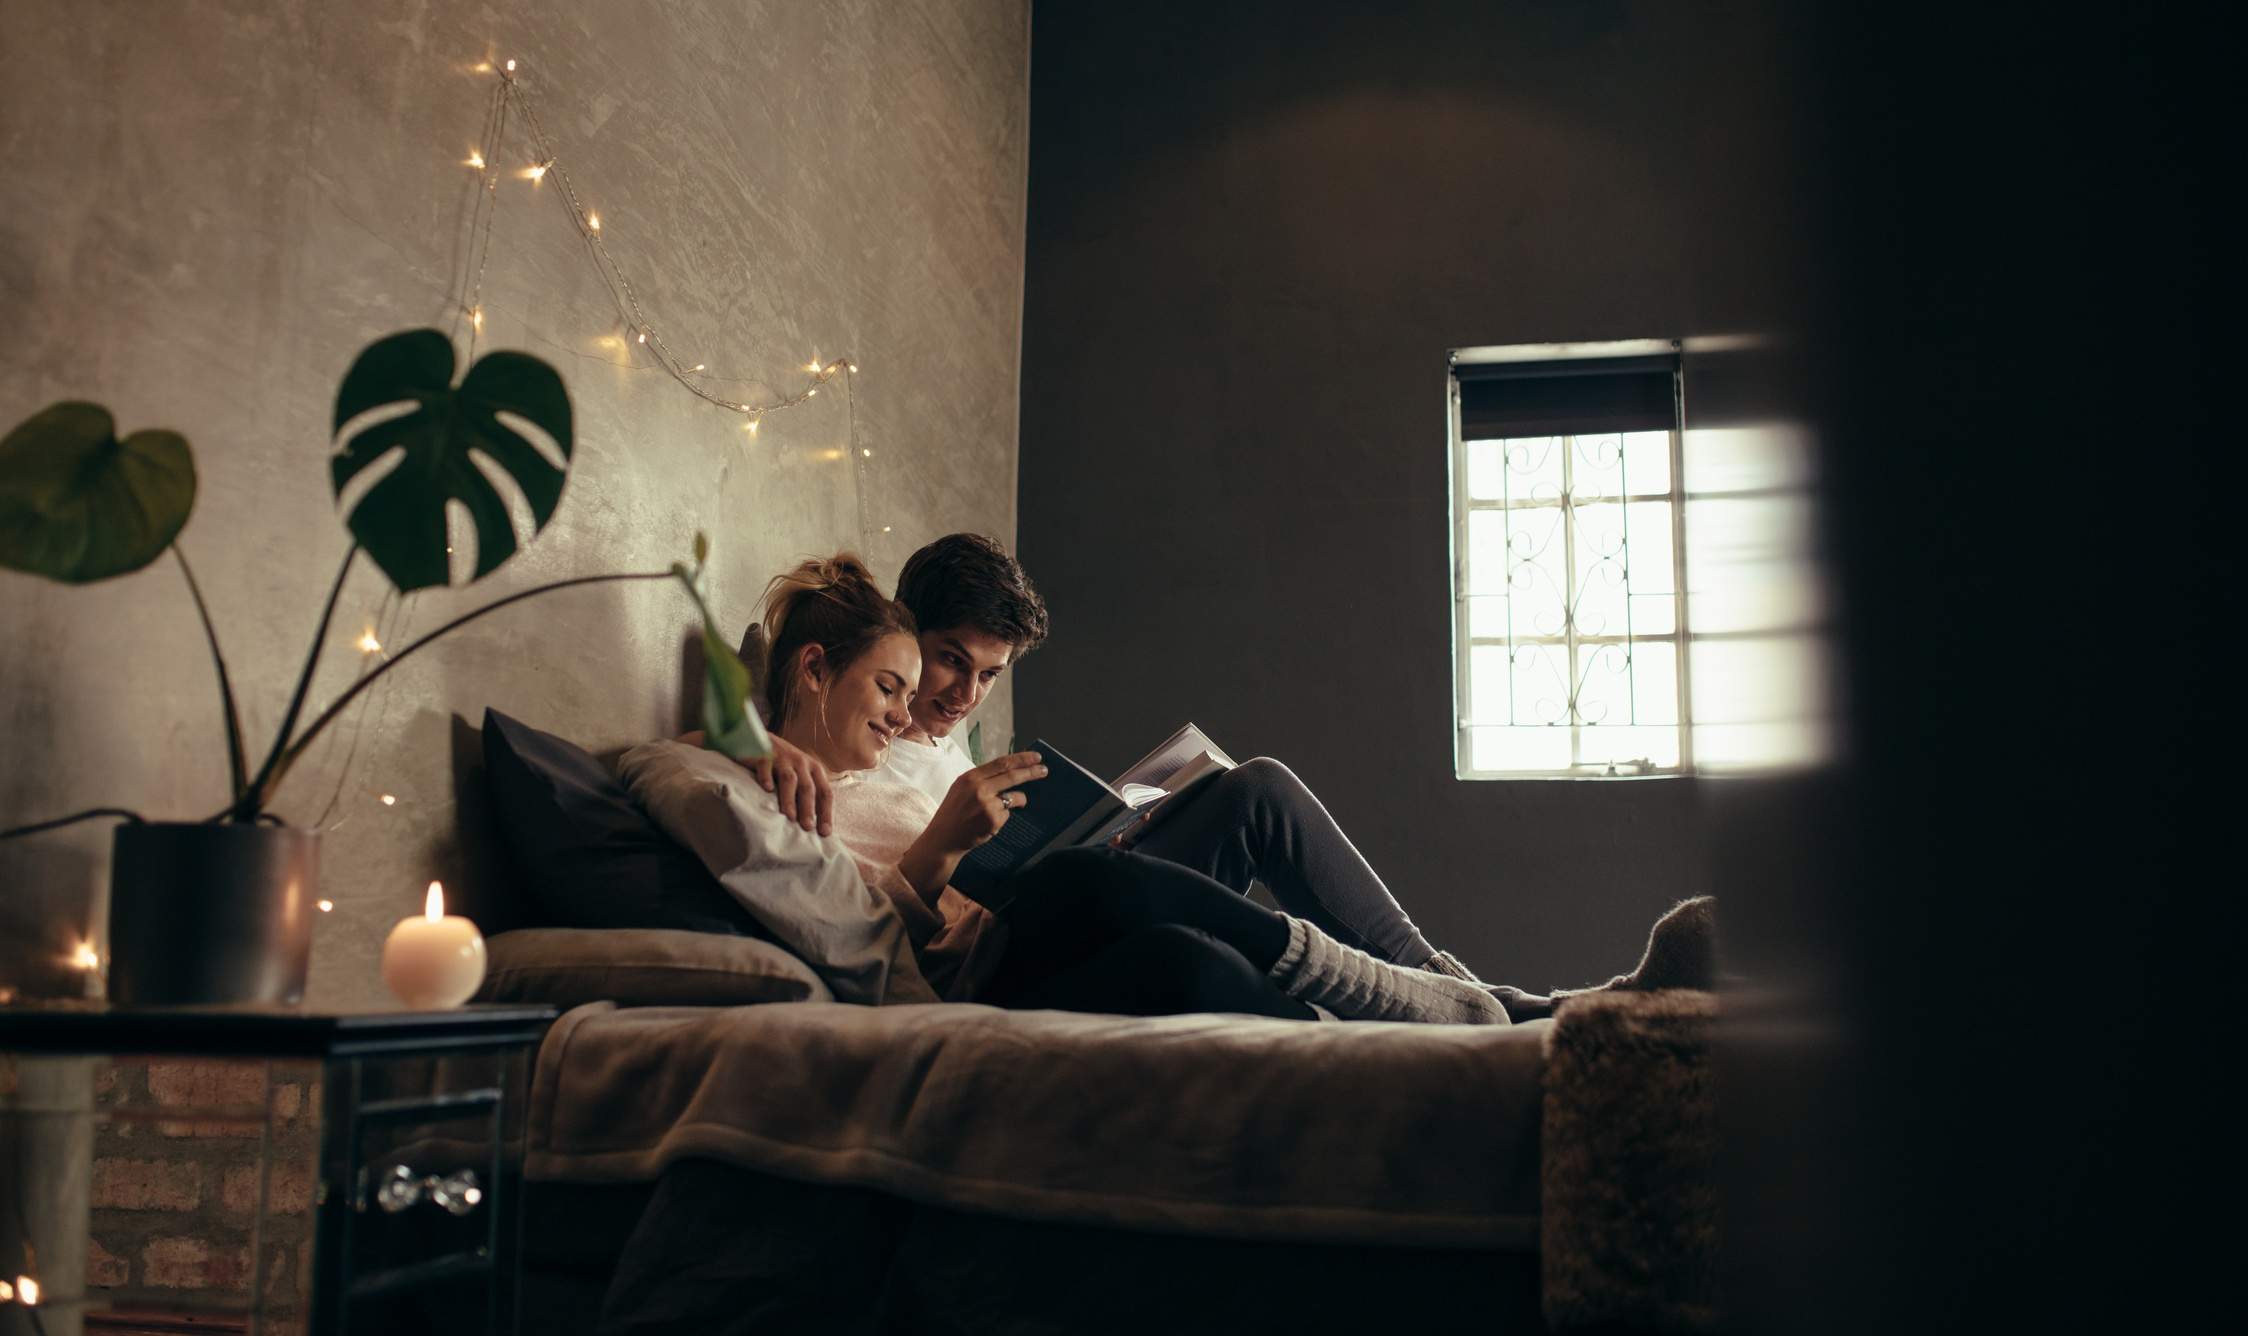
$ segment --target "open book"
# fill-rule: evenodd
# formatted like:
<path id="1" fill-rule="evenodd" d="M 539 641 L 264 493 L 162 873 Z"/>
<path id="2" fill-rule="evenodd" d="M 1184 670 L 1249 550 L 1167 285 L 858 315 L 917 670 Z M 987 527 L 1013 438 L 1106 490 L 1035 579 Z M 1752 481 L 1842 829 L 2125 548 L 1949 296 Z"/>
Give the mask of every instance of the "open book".
<path id="1" fill-rule="evenodd" d="M 1017 787 L 1026 799 L 994 837 L 962 858 L 950 885 L 988 908 L 998 910 L 1014 898 L 1005 883 L 1056 849 L 1103 844 L 1128 830 L 1142 834 L 1148 823 L 1182 806 L 1192 794 L 1236 763 L 1190 723 L 1110 785 L 1042 740 L 1034 740 L 1029 749 L 1040 753 L 1049 775 Z"/>

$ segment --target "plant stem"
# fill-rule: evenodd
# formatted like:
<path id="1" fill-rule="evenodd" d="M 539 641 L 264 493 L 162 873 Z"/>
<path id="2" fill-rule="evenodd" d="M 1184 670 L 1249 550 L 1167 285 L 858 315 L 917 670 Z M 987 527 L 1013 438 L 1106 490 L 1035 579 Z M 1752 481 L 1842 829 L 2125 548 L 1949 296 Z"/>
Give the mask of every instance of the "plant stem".
<path id="1" fill-rule="evenodd" d="M 263 810 L 292 765 L 318 736 L 360 693 L 419 650 L 461 626 L 514 603 L 560 589 L 609 582 L 679 579 L 673 571 L 579 577 L 538 586 L 502 599 L 450 621 L 409 644 L 374 671 L 359 679 L 310 723 L 303 734 L 278 754 L 278 764 L 270 767 L 271 774 L 262 776 L 255 795 L 255 810 Z"/>
<path id="2" fill-rule="evenodd" d="M 223 701 L 230 773 L 231 802 L 239 803 L 248 791 L 246 754 L 236 698 L 232 690 L 230 677 L 206 603 L 183 551 L 174 543 L 171 549 L 183 573 L 202 623 L 217 673 Z"/>
<path id="3" fill-rule="evenodd" d="M 125 809 L 113 808 L 96 808 L 64 817 L 36 823 L 0 832 L 0 840 L 9 839 L 39 833 L 73 824 L 85 820 L 106 816 L 123 818 L 135 824 L 144 824 L 146 820 L 137 813 Z"/>
<path id="4" fill-rule="evenodd" d="M 265 797 L 278 782 L 277 767 L 281 767 L 319 661 L 334 611 L 359 547 L 356 541 L 348 548 L 325 605 L 305 663 L 276 736 L 272 750 L 261 767 L 254 782 L 237 793 L 232 818 L 240 822 L 253 821 L 265 803 Z"/>

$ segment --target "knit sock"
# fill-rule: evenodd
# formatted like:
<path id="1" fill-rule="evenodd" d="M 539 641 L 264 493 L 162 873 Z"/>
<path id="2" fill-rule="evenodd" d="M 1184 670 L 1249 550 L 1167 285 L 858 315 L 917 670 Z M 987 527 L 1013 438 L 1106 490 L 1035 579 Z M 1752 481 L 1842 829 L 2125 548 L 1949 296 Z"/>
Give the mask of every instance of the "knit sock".
<path id="1" fill-rule="evenodd" d="M 1473 971 L 1448 952 L 1439 951 L 1418 967 L 1424 971 L 1440 974 L 1478 984 L 1484 982 Z"/>
<path id="2" fill-rule="evenodd" d="M 1505 1007 L 1482 986 L 1447 975 L 1393 965 L 1338 942 L 1307 921 L 1289 917 L 1289 944 L 1268 974 L 1287 994 L 1316 1007 L 1323 1007 L 1347 1019 L 1480 1024 L 1510 1024 Z"/>
<path id="3" fill-rule="evenodd" d="M 1716 981 L 1716 922 L 1714 897 L 1702 896 L 1681 902 L 1659 919 L 1652 929 L 1644 956 L 1636 969 L 1593 988 L 1554 991 L 1555 1001 L 1591 992 L 1612 989 L 1646 991 L 1669 989 L 1711 990 Z"/>
<path id="4" fill-rule="evenodd" d="M 1448 952 L 1438 952 L 1419 967 L 1424 971 L 1462 980 L 1477 985 L 1501 1003 L 1512 1024 L 1550 1017 L 1554 1008 L 1554 999 L 1528 993 L 1510 986 L 1486 983 L 1469 968 Z"/>

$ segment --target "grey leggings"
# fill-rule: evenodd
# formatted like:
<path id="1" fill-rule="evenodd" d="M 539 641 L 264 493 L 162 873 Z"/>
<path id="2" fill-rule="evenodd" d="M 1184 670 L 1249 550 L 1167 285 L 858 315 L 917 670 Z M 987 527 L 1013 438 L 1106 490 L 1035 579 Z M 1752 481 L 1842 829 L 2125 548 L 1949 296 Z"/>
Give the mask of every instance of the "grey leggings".
<path id="1" fill-rule="evenodd" d="M 1158 822 L 1132 851 L 1196 870 L 1245 896 L 1252 880 L 1262 880 L 1284 912 L 1311 922 L 1337 940 L 1392 963 L 1418 968 L 1436 953 L 1316 797 L 1283 763 L 1262 757 L 1243 764 L 1214 781 L 1178 813 Z"/>

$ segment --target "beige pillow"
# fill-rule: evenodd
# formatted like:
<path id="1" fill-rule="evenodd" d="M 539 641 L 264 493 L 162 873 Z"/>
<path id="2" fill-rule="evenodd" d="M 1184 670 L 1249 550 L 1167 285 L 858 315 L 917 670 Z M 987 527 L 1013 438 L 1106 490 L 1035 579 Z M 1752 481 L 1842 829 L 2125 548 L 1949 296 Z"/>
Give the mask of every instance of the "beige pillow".
<path id="1" fill-rule="evenodd" d="M 487 940 L 488 972 L 476 1000 L 499 1002 L 541 1002 L 567 1008 L 605 999 L 621 1006 L 729 1006 L 769 1002 L 832 1001 L 833 994 L 812 968 L 779 946 L 749 937 L 668 929 L 599 930 L 536 928 L 499 933 Z"/>

